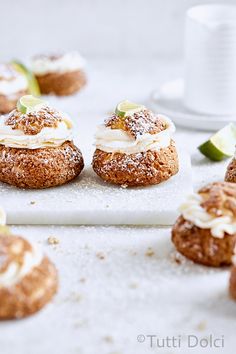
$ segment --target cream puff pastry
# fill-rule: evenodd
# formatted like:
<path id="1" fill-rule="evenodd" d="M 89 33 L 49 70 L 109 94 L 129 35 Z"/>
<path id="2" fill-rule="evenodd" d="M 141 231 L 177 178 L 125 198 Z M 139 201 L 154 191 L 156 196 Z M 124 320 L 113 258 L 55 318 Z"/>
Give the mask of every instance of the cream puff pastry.
<path id="1" fill-rule="evenodd" d="M 229 292 L 231 296 L 235 301 L 236 299 L 236 255 L 234 255 L 232 261 L 233 265 L 231 269 L 229 284 Z"/>
<path id="2" fill-rule="evenodd" d="M 58 277 L 56 268 L 53 264 L 42 252 L 38 247 L 31 245 L 28 241 L 21 237 L 17 236 L 3 234 L 0 232 L 0 305 L 0 320 L 9 319 L 19 319 L 30 315 L 38 311 L 50 301 L 57 291 L 58 285 Z"/>
<path id="3" fill-rule="evenodd" d="M 236 185 L 231 183 L 223 182 L 214 182 L 199 190 L 198 193 L 194 194 L 188 198 L 184 204 L 180 207 L 181 215 L 176 222 L 172 230 L 172 241 L 178 251 L 188 258 L 197 263 L 209 266 L 217 267 L 231 264 L 236 242 Z"/>
<path id="4" fill-rule="evenodd" d="M 42 104 L 32 108 L 29 112 L 23 113 L 19 109 L 19 104 L 7 117 L 0 119 L 0 181 L 22 188 L 46 188 L 61 185 L 68 182 L 78 176 L 82 170 L 84 166 L 83 158 L 80 150 L 74 145 L 72 135 L 72 124 L 67 115 L 52 108 L 44 102 Z"/>
<path id="5" fill-rule="evenodd" d="M 94 170 L 104 181 L 115 184 L 129 186 L 146 186 L 161 183 L 177 173 L 179 168 L 178 157 L 174 141 L 172 138 L 175 128 L 172 122 L 166 117 L 159 114 L 155 114 L 143 106 L 135 105 L 138 107 L 134 110 L 128 110 L 120 117 L 118 109 L 111 117 L 106 120 L 104 124 L 98 127 L 96 134 L 96 150 L 94 154 L 92 164 Z M 130 105 L 129 101 L 124 103 Z"/>
<path id="6" fill-rule="evenodd" d="M 35 56 L 32 60 L 32 70 L 35 75 L 40 87 L 41 93 L 46 94 L 52 93 L 60 96 L 73 94 L 79 91 L 86 83 L 86 77 L 84 71 L 84 67 L 85 63 L 84 59 L 80 56 L 78 52 L 70 52 L 65 54 L 59 55 L 43 55 Z"/>

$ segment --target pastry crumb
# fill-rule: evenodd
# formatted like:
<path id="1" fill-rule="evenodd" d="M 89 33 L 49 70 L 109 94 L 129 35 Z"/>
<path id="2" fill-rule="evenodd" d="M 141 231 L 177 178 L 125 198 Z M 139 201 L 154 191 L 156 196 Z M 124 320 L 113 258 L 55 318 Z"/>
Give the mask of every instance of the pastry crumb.
<path id="1" fill-rule="evenodd" d="M 103 336 L 103 340 L 108 343 L 113 343 L 113 341 L 114 341 L 112 336 L 108 335 L 104 337 Z"/>
<path id="2" fill-rule="evenodd" d="M 171 261 L 177 264 L 178 265 L 184 264 L 183 263 L 184 259 L 183 258 L 181 255 L 182 254 L 176 253 L 175 252 L 171 254 Z"/>
<path id="3" fill-rule="evenodd" d="M 196 328 L 198 329 L 196 330 L 203 331 L 206 329 L 206 321 L 201 321 L 197 326 Z"/>
<path id="4" fill-rule="evenodd" d="M 58 238 L 54 236 L 49 236 L 47 240 L 48 242 L 48 244 L 53 245 L 59 244 L 59 242 L 60 242 Z"/>
<path id="5" fill-rule="evenodd" d="M 122 183 L 121 188 L 125 189 L 129 186 L 127 184 L 123 184 Z"/>
<path id="6" fill-rule="evenodd" d="M 150 257 L 154 256 L 155 254 L 155 253 L 151 247 L 149 247 L 146 252 L 145 255 L 145 256 Z"/>
<path id="7" fill-rule="evenodd" d="M 80 294 L 73 292 L 71 295 L 71 300 L 75 302 L 80 302 L 82 300 L 82 296 Z"/>
<path id="8" fill-rule="evenodd" d="M 35 201 L 31 201 L 30 204 L 33 205 L 37 203 Z"/>
<path id="9" fill-rule="evenodd" d="M 96 257 L 100 259 L 100 260 L 104 260 L 105 258 L 105 254 L 102 252 L 98 252 L 96 255 Z"/>
<path id="10" fill-rule="evenodd" d="M 137 252 L 135 251 L 131 251 L 131 255 L 136 256 L 137 254 Z"/>
<path id="11" fill-rule="evenodd" d="M 175 263 L 178 264 L 182 264 L 182 261 L 179 255 L 176 255 L 174 259 Z"/>
<path id="12" fill-rule="evenodd" d="M 131 283 L 130 286 L 131 289 L 134 289 L 138 288 L 138 284 L 136 283 Z"/>

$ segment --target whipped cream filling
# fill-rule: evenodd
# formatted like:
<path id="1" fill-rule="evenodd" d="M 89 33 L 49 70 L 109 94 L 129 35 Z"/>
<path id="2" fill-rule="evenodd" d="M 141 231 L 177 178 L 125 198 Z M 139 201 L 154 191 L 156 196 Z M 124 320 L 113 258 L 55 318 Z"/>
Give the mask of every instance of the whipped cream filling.
<path id="1" fill-rule="evenodd" d="M 14 261 L 10 263 L 5 272 L 0 273 L 0 287 L 8 287 L 12 286 L 16 284 L 24 277 L 31 272 L 33 268 L 38 266 L 42 261 L 43 257 L 43 255 L 40 248 L 35 246 L 33 247 L 32 248 L 32 252 L 25 252 L 24 257 L 22 264 L 15 262 Z"/>
<path id="2" fill-rule="evenodd" d="M 3 78 L 0 78 L 0 94 L 7 96 L 12 95 L 18 92 L 23 90 L 27 90 L 28 86 L 27 80 L 26 79 L 23 75 L 16 73 L 16 76 L 11 78 L 10 80 L 7 80 Z M 0 75 L 1 77 L 1 73 Z"/>
<path id="3" fill-rule="evenodd" d="M 32 71 L 37 75 L 44 75 L 50 73 L 58 73 L 56 72 L 62 73 L 74 71 L 82 69 L 85 65 L 85 61 L 78 52 L 71 52 L 54 58 L 50 58 L 50 56 L 39 56 L 32 59 L 32 65 L 31 63 Z"/>
<path id="4" fill-rule="evenodd" d="M 156 134 L 151 134 L 147 133 L 142 135 L 138 135 L 136 139 L 127 133 L 127 132 L 120 129 L 112 129 L 103 125 L 98 126 L 97 131 L 95 135 L 95 142 L 96 148 L 109 153 L 116 153 L 132 154 L 136 153 L 145 152 L 149 150 L 156 151 L 169 146 L 170 144 L 171 138 L 175 130 L 175 127 L 171 120 L 164 116 L 159 115 L 160 118 L 165 121 L 167 126 L 166 129 Z"/>
<path id="5" fill-rule="evenodd" d="M 203 201 L 202 196 L 196 193 L 188 197 L 187 201 L 181 205 L 180 210 L 185 220 L 191 221 L 195 225 L 203 229 L 210 229 L 212 236 L 219 238 L 223 238 L 225 233 L 232 234 L 236 233 L 236 219 L 233 215 L 229 210 L 225 210 L 222 216 L 217 217 L 209 213 L 200 205 Z"/>
<path id="6" fill-rule="evenodd" d="M 26 135 L 22 130 L 16 129 L 12 129 L 11 126 L 5 125 L 3 118 L 0 118 L 0 145 L 3 145 L 7 147 L 18 148 L 22 148 L 33 149 L 51 147 L 56 147 L 62 145 L 66 141 L 71 141 L 73 138 L 72 133 L 72 129 L 68 125 L 68 118 L 64 121 L 59 122 L 57 128 L 51 127 L 44 127 L 38 134 L 32 135 Z"/>

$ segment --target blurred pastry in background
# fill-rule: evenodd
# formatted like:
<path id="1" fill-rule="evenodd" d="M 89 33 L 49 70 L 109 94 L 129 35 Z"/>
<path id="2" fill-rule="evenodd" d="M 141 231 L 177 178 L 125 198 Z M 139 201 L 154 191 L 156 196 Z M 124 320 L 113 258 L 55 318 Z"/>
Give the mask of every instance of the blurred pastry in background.
<path id="1" fill-rule="evenodd" d="M 28 241 L 21 237 L 7 234 L 0 229 L 0 256 L 1 260 L 0 265 L 0 320 L 19 319 L 30 315 L 38 311 L 48 303 L 53 297 L 57 291 L 58 285 L 58 278 L 57 271 L 53 263 L 44 255 L 39 247 L 35 245 L 31 245 Z"/>
<path id="2" fill-rule="evenodd" d="M 65 54 L 57 55 L 39 55 L 32 58 L 32 70 L 36 77 L 38 81 L 40 88 L 42 94 L 53 94 L 61 96 L 74 94 L 80 90 L 86 83 L 86 77 L 84 71 L 85 61 L 78 52 L 70 52 Z"/>
<path id="3" fill-rule="evenodd" d="M 46 188 L 61 185 L 68 182 L 78 176 L 82 170 L 84 166 L 83 158 L 81 152 L 73 143 L 72 128 L 72 123 L 69 117 L 64 113 L 58 111 L 50 106 L 44 101 L 31 95 L 27 95 L 20 98 L 17 103 L 17 107 L 7 116 L 0 120 L 0 181 L 22 188 Z"/>
<path id="4" fill-rule="evenodd" d="M 229 292 L 231 296 L 235 301 L 236 299 L 236 255 L 234 255 L 232 260 L 233 266 L 231 269 L 229 285 Z"/>
<path id="5" fill-rule="evenodd" d="M 117 106 L 114 114 L 106 120 L 104 124 L 98 127 L 96 134 L 96 150 L 94 154 L 92 163 L 94 171 L 105 181 L 111 183 L 126 186 L 146 186 L 161 183 L 177 173 L 179 168 L 178 157 L 174 141 L 172 138 L 175 128 L 172 122 L 166 117 L 159 114 L 155 114 L 144 106 L 132 103 L 128 101 L 123 101 Z"/>
<path id="6" fill-rule="evenodd" d="M 236 153 L 235 155 L 229 164 L 227 168 L 226 174 L 225 177 L 225 181 L 233 183 L 236 183 Z"/>
<path id="7" fill-rule="evenodd" d="M 177 220 L 172 230 L 172 241 L 178 251 L 191 260 L 197 263 L 209 266 L 217 267 L 231 264 L 236 242 L 236 185 L 232 183 L 222 182 L 216 182 L 207 185 L 191 196 L 190 195 L 184 204 L 180 207 L 181 215 Z"/>
<path id="8" fill-rule="evenodd" d="M 25 95 L 28 91 L 28 82 L 25 76 L 21 73 L 16 70 L 12 64 L 0 64 L 0 113 L 5 114 L 9 112 L 15 108 L 17 100 L 23 95 Z"/>

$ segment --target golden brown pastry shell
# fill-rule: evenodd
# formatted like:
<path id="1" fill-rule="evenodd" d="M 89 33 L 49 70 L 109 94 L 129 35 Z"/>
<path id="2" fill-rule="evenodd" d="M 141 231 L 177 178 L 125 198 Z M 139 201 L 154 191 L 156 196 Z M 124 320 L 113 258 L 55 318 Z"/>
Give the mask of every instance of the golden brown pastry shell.
<path id="1" fill-rule="evenodd" d="M 53 94 L 61 96 L 71 95 L 81 90 L 85 85 L 87 80 L 85 74 L 82 70 L 77 70 L 77 71 L 61 73 L 57 72 L 53 73 L 49 73 L 44 75 L 36 75 L 40 88 L 42 94 Z"/>
<path id="2" fill-rule="evenodd" d="M 211 235 L 210 229 L 203 229 L 196 226 L 191 222 L 184 219 L 183 216 L 180 216 L 173 227 L 172 232 L 172 240 L 177 250 L 187 258 L 191 260 L 196 263 L 202 264 L 207 266 L 218 267 L 232 264 L 232 257 L 234 253 L 234 249 L 236 242 L 236 234 L 234 235 L 225 234 L 223 238 L 217 238 Z"/>
<path id="3" fill-rule="evenodd" d="M 72 142 L 67 141 L 58 147 L 43 148 L 35 149 L 25 149 L 0 146 L 0 181 L 13 185 L 20 188 L 26 188 L 35 189 L 53 187 L 64 184 L 77 177 L 81 172 L 84 166 L 82 154 L 80 150 Z"/>
<path id="4" fill-rule="evenodd" d="M 0 320 L 14 319 L 18 319 L 26 317 L 38 311 L 50 301 L 57 291 L 58 287 L 58 277 L 56 268 L 50 260 L 45 256 L 39 266 L 33 268 L 31 272 L 22 278 L 20 282 L 10 287 L 0 287 Z"/>
<path id="5" fill-rule="evenodd" d="M 167 180 L 178 172 L 179 168 L 178 156 L 174 141 L 172 140 L 170 145 L 166 148 L 163 148 L 158 151 L 148 151 L 135 154 L 111 153 L 106 152 L 96 149 L 93 158 L 92 166 L 97 175 L 107 182 L 120 185 L 133 186 L 145 186 L 157 184 Z"/>
<path id="6" fill-rule="evenodd" d="M 234 157 L 231 162 L 229 164 L 227 168 L 226 174 L 225 177 L 225 181 L 227 182 L 236 183 L 236 160 Z"/>
<path id="7" fill-rule="evenodd" d="M 234 265 L 231 269 L 229 285 L 229 292 L 231 296 L 235 301 L 236 299 L 236 266 Z"/>

